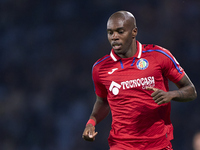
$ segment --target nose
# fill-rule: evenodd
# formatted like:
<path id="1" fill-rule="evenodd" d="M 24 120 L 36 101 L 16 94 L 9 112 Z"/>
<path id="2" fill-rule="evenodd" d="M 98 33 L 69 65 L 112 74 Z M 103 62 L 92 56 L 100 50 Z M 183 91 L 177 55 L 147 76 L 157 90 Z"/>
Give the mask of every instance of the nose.
<path id="1" fill-rule="evenodd" d="M 119 39 L 118 34 L 117 32 L 114 32 L 112 36 L 112 40 L 118 40 Z"/>

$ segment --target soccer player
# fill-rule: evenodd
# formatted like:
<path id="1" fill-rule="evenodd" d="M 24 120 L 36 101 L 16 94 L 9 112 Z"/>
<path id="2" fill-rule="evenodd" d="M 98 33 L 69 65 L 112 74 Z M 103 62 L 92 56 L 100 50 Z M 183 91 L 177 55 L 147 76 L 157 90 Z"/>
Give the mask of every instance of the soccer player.
<path id="1" fill-rule="evenodd" d="M 173 139 L 173 127 L 170 118 L 171 105 L 170 102 L 172 100 L 180 102 L 185 102 L 193 100 L 197 97 L 195 87 L 179 64 L 173 56 L 168 50 L 156 45 L 142 44 L 136 40 L 137 33 L 137 29 L 135 17 L 130 12 L 124 11 L 118 11 L 110 16 L 107 23 L 107 36 L 112 48 L 110 54 L 99 59 L 93 66 L 92 75 L 95 87 L 96 99 L 91 116 L 87 123 L 82 136 L 85 140 L 91 141 L 95 140 L 97 133 L 95 130 L 95 125 L 102 121 L 109 113 L 111 110 L 112 118 L 112 128 L 108 139 L 110 150 L 172 150 L 171 140 Z M 175 83 L 179 90 L 169 91 L 168 84 L 168 79 Z"/>

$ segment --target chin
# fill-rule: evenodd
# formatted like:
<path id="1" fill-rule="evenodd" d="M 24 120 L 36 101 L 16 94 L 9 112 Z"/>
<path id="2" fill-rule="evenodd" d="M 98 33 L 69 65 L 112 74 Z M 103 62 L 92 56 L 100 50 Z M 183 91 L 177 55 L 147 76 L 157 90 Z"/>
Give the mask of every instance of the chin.
<path id="1" fill-rule="evenodd" d="M 114 53 L 120 53 L 124 50 L 120 49 L 112 49 L 116 52 Z"/>

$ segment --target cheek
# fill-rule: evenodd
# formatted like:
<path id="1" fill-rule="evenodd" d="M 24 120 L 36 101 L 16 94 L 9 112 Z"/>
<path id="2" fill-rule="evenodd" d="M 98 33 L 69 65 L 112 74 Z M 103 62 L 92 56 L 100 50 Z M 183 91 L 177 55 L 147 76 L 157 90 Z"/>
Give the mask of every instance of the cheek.
<path id="1" fill-rule="evenodd" d="M 132 37 L 133 36 L 129 35 L 128 36 L 127 35 L 125 39 L 124 37 L 124 42 L 128 47 L 132 42 Z"/>
<path id="2" fill-rule="evenodd" d="M 107 37 L 110 44 L 111 42 L 111 38 L 108 34 Z"/>

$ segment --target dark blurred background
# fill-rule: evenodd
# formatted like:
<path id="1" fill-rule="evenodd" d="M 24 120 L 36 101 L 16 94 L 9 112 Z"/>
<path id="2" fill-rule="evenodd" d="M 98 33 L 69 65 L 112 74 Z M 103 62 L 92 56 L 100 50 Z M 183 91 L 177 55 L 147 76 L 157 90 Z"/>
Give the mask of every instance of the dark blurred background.
<path id="1" fill-rule="evenodd" d="M 95 97 L 91 75 L 92 66 L 95 61 L 106 54 L 110 54 L 110 46 L 107 40 L 106 25 L 108 17 L 113 13 L 119 10 L 126 10 L 131 12 L 135 15 L 139 32 L 137 38 L 143 44 L 156 44 L 169 49 L 179 62 L 199 91 L 200 63 L 200 1 L 196 0 L 118 0 L 11 0 L 0 0 L 0 150 L 109 150 L 107 139 L 109 133 L 111 121 L 110 114 L 106 119 L 96 126 L 96 130 L 99 132 L 94 143 L 84 141 L 81 137 L 86 123 L 92 110 L 93 105 L 95 101 Z M 175 139 L 172 142 L 174 150 L 192 150 L 192 139 L 194 134 L 200 130 L 200 102 L 198 97 L 195 101 L 184 103 L 172 102 L 172 111 L 171 116 L 174 127 L 174 135 Z M 170 89 L 175 89 L 174 85 L 170 82 Z"/>

